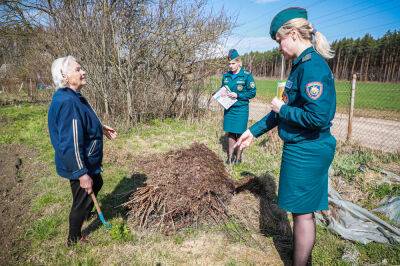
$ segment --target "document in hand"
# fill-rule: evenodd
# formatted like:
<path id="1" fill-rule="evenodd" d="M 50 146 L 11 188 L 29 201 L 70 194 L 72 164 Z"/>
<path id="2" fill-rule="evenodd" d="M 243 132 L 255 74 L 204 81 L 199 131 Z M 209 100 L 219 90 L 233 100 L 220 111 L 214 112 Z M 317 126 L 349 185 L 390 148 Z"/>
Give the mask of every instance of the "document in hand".
<path id="1" fill-rule="evenodd" d="M 231 92 L 228 86 L 222 86 L 213 96 L 214 99 L 216 100 L 226 109 L 230 108 L 237 100 L 238 99 L 234 99 L 226 95 L 230 92 Z"/>

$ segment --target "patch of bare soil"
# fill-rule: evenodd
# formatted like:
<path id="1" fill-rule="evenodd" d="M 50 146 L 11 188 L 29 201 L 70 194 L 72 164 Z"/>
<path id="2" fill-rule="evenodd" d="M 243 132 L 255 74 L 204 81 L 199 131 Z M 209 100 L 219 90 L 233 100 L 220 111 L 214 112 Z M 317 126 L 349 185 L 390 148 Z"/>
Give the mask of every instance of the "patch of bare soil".
<path id="1" fill-rule="evenodd" d="M 136 162 L 138 167 L 148 179 L 146 186 L 137 189 L 131 196 L 128 202 L 123 205 L 129 208 L 130 219 L 137 227 L 153 229 L 169 234 L 188 226 L 215 222 L 219 223 L 228 217 L 226 206 L 235 192 L 235 183 L 229 176 L 221 159 L 203 144 L 194 143 L 191 147 L 161 154 L 157 154 L 140 159 Z"/>
<path id="2" fill-rule="evenodd" d="M 14 144 L 12 145 L 0 145 L 0 211 L 1 215 L 0 224 L 0 265 L 4 265 L 13 264 L 19 260 L 24 248 L 28 244 L 23 242 L 21 235 L 25 221 L 31 217 L 30 211 L 31 199 L 29 189 L 34 181 L 32 176 L 40 167 L 34 164 L 36 153 L 32 150 L 24 146 Z"/>
<path id="3" fill-rule="evenodd" d="M 260 176 L 256 176 L 251 173 L 243 172 L 242 175 L 246 177 L 238 182 L 235 196 L 232 199 L 228 209 L 231 216 L 236 218 L 239 223 L 245 228 L 254 234 L 259 234 L 271 238 L 274 246 L 277 252 L 273 257 L 273 261 L 279 261 L 279 258 L 286 265 L 291 265 L 292 239 L 292 226 L 288 219 L 287 213 L 283 210 L 279 208 L 277 201 L 277 187 L 275 179 L 272 175 L 266 173 Z M 251 238 L 243 239 L 249 244 L 257 246 L 262 250 L 269 250 L 264 246 L 265 240 L 258 242 L 257 237 L 251 236 Z M 277 259 L 277 253 L 279 256 Z"/>

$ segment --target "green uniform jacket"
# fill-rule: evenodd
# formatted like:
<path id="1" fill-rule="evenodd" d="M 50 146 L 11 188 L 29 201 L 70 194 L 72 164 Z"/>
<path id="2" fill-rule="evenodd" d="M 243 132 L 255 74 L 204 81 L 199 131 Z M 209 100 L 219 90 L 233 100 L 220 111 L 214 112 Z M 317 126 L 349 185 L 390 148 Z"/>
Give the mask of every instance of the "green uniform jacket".
<path id="1" fill-rule="evenodd" d="M 248 119 L 249 111 L 249 100 L 255 97 L 256 93 L 256 86 L 252 74 L 248 71 L 241 68 L 238 74 L 234 75 L 231 71 L 225 73 L 222 78 L 222 86 L 228 86 L 231 91 L 237 93 L 237 102 L 228 109 L 224 111 L 224 131 L 234 133 L 242 134 L 247 128 Z"/>
<path id="2" fill-rule="evenodd" d="M 323 135 L 330 135 L 331 122 L 334 117 L 336 106 L 336 94 L 334 84 L 334 77 L 325 59 L 315 51 L 313 47 L 305 49 L 297 59 L 293 61 L 292 69 L 285 86 L 283 97 L 286 104 L 282 106 L 278 115 L 272 111 L 262 119 L 252 126 L 250 130 L 255 137 L 259 136 L 278 125 L 279 135 L 285 143 L 297 143 L 303 140 L 311 140 L 320 138 Z"/>
<path id="3" fill-rule="evenodd" d="M 334 157 L 336 141 L 330 133 L 331 122 L 334 117 L 336 106 L 336 96 L 333 76 L 324 58 L 316 52 L 311 46 L 305 50 L 293 63 L 291 72 L 286 83 L 283 96 L 285 103 L 281 108 L 279 114 L 271 112 L 249 129 L 256 138 L 277 125 L 279 134 L 284 141 L 281 164 L 278 194 L 278 204 L 280 208 L 293 213 L 308 213 L 328 209 L 328 169 Z"/>

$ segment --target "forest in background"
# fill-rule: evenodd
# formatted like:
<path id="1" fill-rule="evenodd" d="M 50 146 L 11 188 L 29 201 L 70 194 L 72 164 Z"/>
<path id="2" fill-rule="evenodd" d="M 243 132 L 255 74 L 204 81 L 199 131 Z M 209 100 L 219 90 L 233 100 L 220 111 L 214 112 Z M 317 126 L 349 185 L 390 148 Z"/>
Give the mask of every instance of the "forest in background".
<path id="1" fill-rule="evenodd" d="M 388 31 L 385 35 L 380 38 L 374 39 L 370 34 L 366 34 L 364 37 L 355 39 L 351 38 L 344 38 L 340 40 L 336 40 L 332 43 L 332 47 L 335 51 L 335 57 L 327 61 L 328 62 L 336 78 L 336 79 L 345 80 L 351 79 L 353 74 L 357 74 L 359 80 L 366 81 L 393 82 L 400 81 L 400 31 Z M 281 69 L 281 57 L 277 48 L 266 52 L 251 52 L 243 56 L 244 65 L 252 71 L 254 75 L 265 77 L 279 77 Z M 289 66 L 286 70 L 286 76 L 290 71 L 290 65 L 288 61 L 285 65 Z"/>

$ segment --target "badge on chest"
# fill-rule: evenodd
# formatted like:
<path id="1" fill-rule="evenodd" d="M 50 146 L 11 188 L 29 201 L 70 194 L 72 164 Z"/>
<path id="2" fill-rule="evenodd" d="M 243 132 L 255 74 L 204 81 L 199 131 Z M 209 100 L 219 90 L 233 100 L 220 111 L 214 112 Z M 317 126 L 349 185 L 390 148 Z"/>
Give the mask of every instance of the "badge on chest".
<path id="1" fill-rule="evenodd" d="M 242 91 L 244 87 L 245 83 L 246 82 L 242 80 L 238 80 L 237 83 L 237 89 L 238 91 Z"/>

